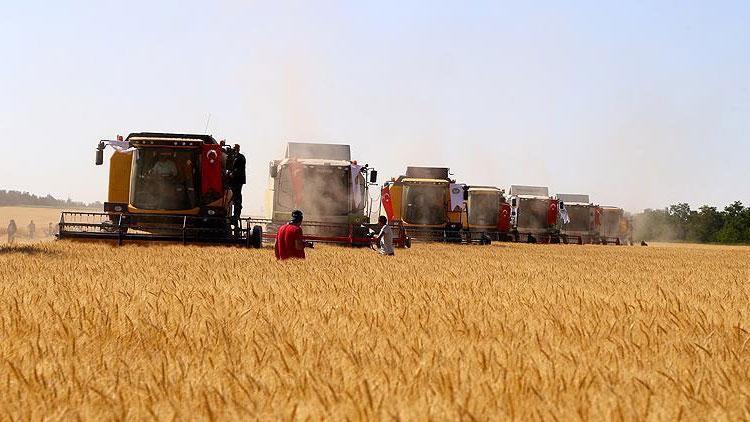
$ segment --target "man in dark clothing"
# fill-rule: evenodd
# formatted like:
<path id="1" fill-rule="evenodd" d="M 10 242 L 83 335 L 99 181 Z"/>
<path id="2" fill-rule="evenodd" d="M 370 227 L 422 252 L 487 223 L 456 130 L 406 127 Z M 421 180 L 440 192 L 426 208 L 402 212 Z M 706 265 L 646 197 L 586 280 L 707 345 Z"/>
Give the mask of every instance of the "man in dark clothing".
<path id="1" fill-rule="evenodd" d="M 241 214 L 242 206 L 242 187 L 246 182 L 246 160 L 243 154 L 240 153 L 240 148 L 239 144 L 235 144 L 233 158 L 231 165 L 231 169 L 230 188 L 232 192 L 233 212 L 232 216 L 235 222 L 238 220 Z"/>
<path id="2" fill-rule="evenodd" d="M 305 259 L 305 253 L 304 249 L 307 245 L 303 240 L 303 235 L 301 227 L 303 216 L 302 212 L 298 210 L 294 210 L 291 215 L 291 219 L 289 223 L 284 225 L 279 228 L 276 236 L 275 249 L 275 255 L 278 260 L 284 260 L 294 258 Z"/>
<path id="3" fill-rule="evenodd" d="M 28 232 L 30 240 L 35 238 L 35 234 L 36 226 L 33 220 L 32 219 L 28 226 Z"/>
<path id="4" fill-rule="evenodd" d="M 13 244 L 15 239 L 15 237 L 17 230 L 17 226 L 14 220 L 12 219 L 11 219 L 7 229 L 8 244 Z"/>

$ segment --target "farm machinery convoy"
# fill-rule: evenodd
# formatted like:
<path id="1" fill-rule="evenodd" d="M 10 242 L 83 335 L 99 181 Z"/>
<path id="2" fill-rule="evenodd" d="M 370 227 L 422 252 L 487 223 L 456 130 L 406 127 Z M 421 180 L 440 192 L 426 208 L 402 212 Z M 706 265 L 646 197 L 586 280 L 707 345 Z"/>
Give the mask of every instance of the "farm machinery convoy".
<path id="1" fill-rule="evenodd" d="M 259 248 L 265 242 L 274 242 L 276 229 L 289 220 L 292 209 L 302 209 L 305 214 L 303 228 L 306 241 L 368 246 L 376 227 L 371 221 L 375 208 L 369 189 L 377 184 L 377 170 L 351 159 L 350 145 L 288 142 L 284 157 L 270 163 L 264 217 L 244 217 L 232 214 L 237 184 L 233 166 L 239 152 L 207 135 L 141 132 L 99 142 L 96 152 L 96 165 L 104 164 L 104 151 L 108 146 L 114 150 L 109 160 L 108 196 L 102 212 L 62 212 L 58 238 L 109 239 L 122 243 L 126 241 L 174 241 L 189 243 L 231 244 Z M 535 243 L 595 243 L 632 244 L 632 221 L 621 208 L 596 206 L 584 195 L 550 195 L 546 187 L 512 185 L 507 196 L 503 188 L 456 183 L 447 167 L 407 167 L 405 174 L 384 183 L 381 188 L 377 211 L 386 215 L 394 230 L 394 245 L 408 248 L 413 240 L 487 244 L 493 241 L 509 241 Z"/>

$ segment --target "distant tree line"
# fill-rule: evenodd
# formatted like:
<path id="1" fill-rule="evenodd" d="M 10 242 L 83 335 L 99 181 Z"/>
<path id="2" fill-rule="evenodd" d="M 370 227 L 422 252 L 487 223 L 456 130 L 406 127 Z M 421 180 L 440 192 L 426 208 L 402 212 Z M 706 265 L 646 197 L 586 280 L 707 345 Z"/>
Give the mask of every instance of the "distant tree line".
<path id="1" fill-rule="evenodd" d="M 0 206 L 38 206 L 47 207 L 70 208 L 103 208 L 102 202 L 84 203 L 86 202 L 73 201 L 69 198 L 66 200 L 57 199 L 50 195 L 44 196 L 39 196 L 25 192 L 9 190 L 0 190 Z"/>
<path id="2" fill-rule="evenodd" d="M 715 207 L 703 206 L 693 211 L 687 203 L 679 203 L 662 210 L 645 209 L 643 213 L 634 215 L 635 239 L 710 243 L 721 243 L 732 244 L 743 243 L 750 244 L 750 207 L 745 207 L 739 200 L 720 210 Z"/>

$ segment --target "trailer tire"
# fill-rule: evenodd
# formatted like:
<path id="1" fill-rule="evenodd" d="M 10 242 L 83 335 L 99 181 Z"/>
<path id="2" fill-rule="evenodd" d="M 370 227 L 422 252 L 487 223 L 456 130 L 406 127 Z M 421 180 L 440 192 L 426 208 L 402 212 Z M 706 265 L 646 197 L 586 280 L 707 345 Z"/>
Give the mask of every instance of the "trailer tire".
<path id="1" fill-rule="evenodd" d="M 257 225 L 253 227 L 250 237 L 250 245 L 254 248 L 261 248 L 262 244 L 262 227 L 258 225 Z"/>

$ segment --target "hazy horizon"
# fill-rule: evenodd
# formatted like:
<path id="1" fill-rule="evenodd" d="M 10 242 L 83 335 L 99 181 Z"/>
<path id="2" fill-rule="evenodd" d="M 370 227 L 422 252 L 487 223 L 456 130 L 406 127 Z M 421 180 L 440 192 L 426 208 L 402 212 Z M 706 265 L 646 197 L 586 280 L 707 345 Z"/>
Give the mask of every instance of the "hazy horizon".
<path id="1" fill-rule="evenodd" d="M 6 62 L 0 69 L 0 130 L 4 152 L 0 156 L 0 187 L 89 202 L 106 200 L 108 168 L 93 166 L 96 141 L 139 131 L 203 132 L 210 114 L 208 134 L 241 145 L 249 163 L 243 202 L 247 213 L 258 213 L 268 181 L 268 161 L 281 157 L 286 141 L 312 141 L 351 144 L 353 158 L 378 168 L 381 182 L 404 173 L 407 165 L 448 166 L 459 182 L 508 188 L 512 184 L 549 186 L 552 193 L 585 193 L 598 204 L 621 206 L 633 212 L 679 202 L 722 207 L 738 199 L 749 204 L 750 108 L 750 2 L 658 2 L 603 5 L 597 2 L 514 4 L 491 2 L 417 4 L 398 2 L 355 4 L 345 2 L 223 3 L 209 6 L 194 2 L 92 4 L 6 4 L 0 18 L 0 47 Z"/>

